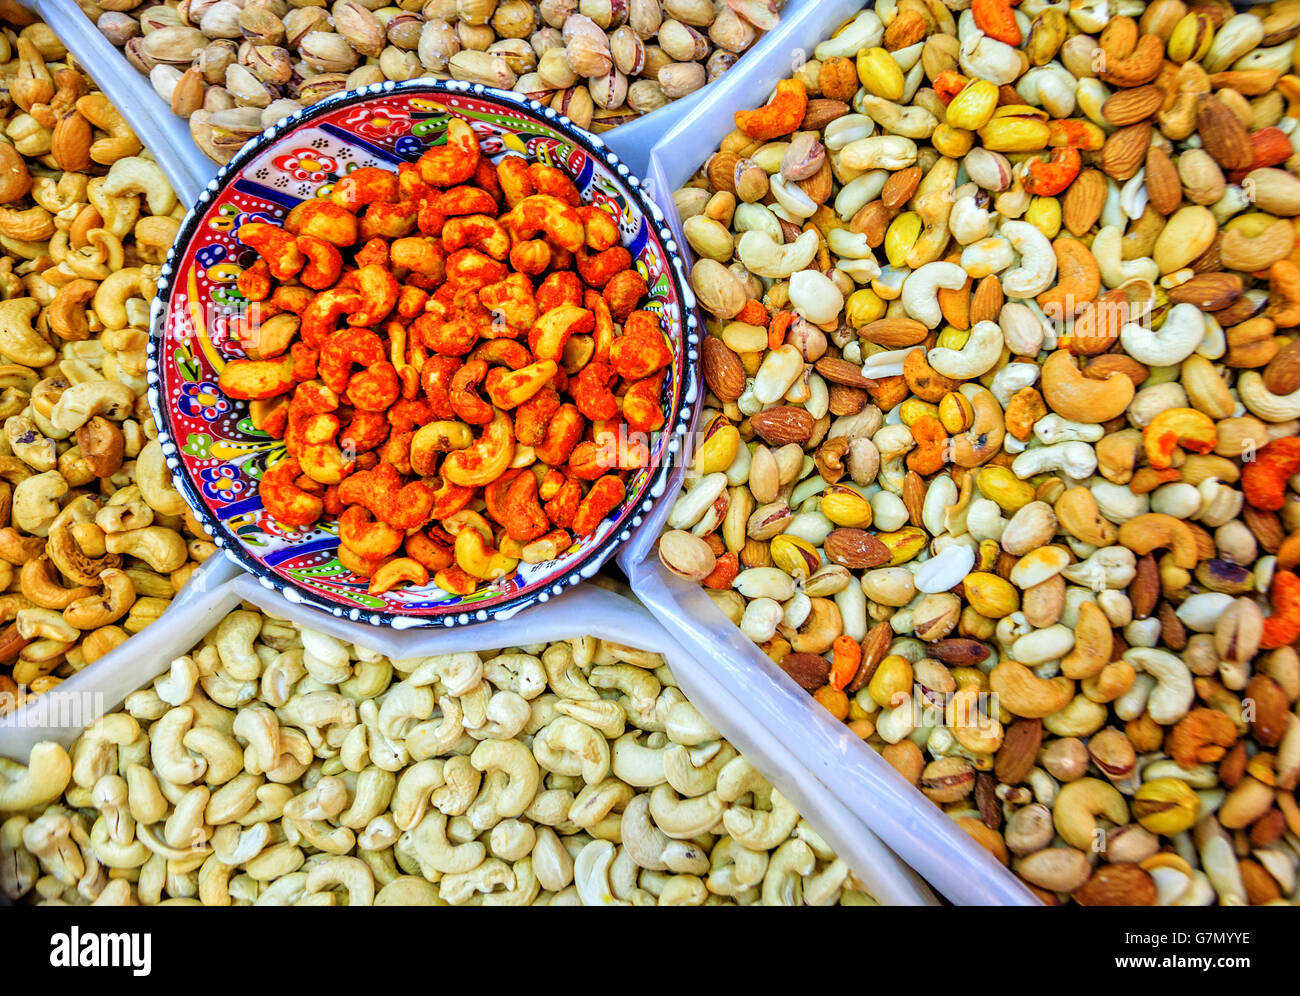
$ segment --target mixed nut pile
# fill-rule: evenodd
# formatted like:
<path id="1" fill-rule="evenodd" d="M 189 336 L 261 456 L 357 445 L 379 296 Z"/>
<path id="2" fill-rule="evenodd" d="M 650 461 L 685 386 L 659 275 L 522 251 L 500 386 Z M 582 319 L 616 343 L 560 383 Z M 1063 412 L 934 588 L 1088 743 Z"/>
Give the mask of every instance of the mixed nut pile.
<path id="1" fill-rule="evenodd" d="M 641 435 L 658 431 L 665 423 L 660 391 L 673 356 L 656 314 L 639 308 L 649 292 L 609 212 L 582 202 L 578 189 L 562 170 L 512 154 L 488 161 L 470 125 L 452 117 L 445 141 L 397 171 L 360 167 L 336 184 L 329 198 L 300 202 L 280 223 L 243 223 L 236 236 L 259 253 L 259 260 L 237 278 L 240 291 L 261 312 L 240 337 L 248 355 L 225 364 L 218 385 L 231 398 L 248 401 L 254 426 L 284 441 L 288 456 L 262 475 L 259 494 L 273 518 L 291 528 L 309 527 L 326 515 L 337 517 L 340 562 L 381 593 L 408 582 L 464 595 L 526 563 L 552 561 L 579 537 L 590 535 L 625 498 L 624 475 L 650 454 L 645 448 L 614 465 L 605 445 L 619 424 Z"/>
<path id="2" fill-rule="evenodd" d="M 184 213 L 157 164 L 145 154 L 118 112 L 98 93 L 48 27 L 17 7 L 4 10 L 0 27 L 0 105 L 5 141 L 0 142 L 0 575 L 0 716 L 96 660 L 154 621 L 214 547 L 171 483 L 145 395 L 148 312 L 158 272 Z"/>
<path id="3" fill-rule="evenodd" d="M 1300 141 L 1299 2 L 1284 0 L 1239 14 L 1226 2 L 1080 2 L 976 0 L 960 11 L 928 0 L 889 0 L 862 12 L 816 49 L 764 106 L 735 113 L 735 128 L 675 199 L 694 255 L 693 287 L 711 318 L 701 357 L 708 390 L 692 471 L 658 547 L 668 568 L 705 585 L 717 604 L 760 648 L 1047 902 L 1150 905 L 1263 904 L 1294 899 L 1300 867 L 1300 717 L 1300 578 L 1300 341 L 1300 250 Z"/>
<path id="4" fill-rule="evenodd" d="M 83 904 L 324 905 L 867 905 L 875 902 L 797 810 L 688 703 L 659 655 L 586 637 L 558 643 L 394 660 L 254 611 L 229 613 L 195 650 L 86 731 L 68 751 L 53 742 L 34 746 L 28 767 L 0 761 L 0 891 L 14 900 Z"/>
<path id="5" fill-rule="evenodd" d="M 78 0 L 79 5 L 180 116 L 188 118 L 196 143 L 213 161 L 226 163 L 245 142 L 282 117 L 339 92 L 382 81 L 427 77 L 461 80 L 524 93 L 555 108 L 581 126 L 604 132 L 698 90 L 724 73 L 759 36 L 777 25 L 780 0 L 540 0 L 322 0 Z"/>

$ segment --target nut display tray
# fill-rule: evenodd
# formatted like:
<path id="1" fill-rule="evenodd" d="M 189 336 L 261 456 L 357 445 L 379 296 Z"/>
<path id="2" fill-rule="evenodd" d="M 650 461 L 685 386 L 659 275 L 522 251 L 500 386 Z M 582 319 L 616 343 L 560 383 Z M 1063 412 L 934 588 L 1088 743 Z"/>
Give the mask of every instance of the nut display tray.
<path id="1" fill-rule="evenodd" d="M 699 586 L 676 579 L 660 563 L 653 547 L 670 510 L 670 502 L 660 505 L 618 557 L 638 596 L 693 655 L 707 662 L 714 677 L 733 693 L 738 703 L 831 789 L 834 794 L 939 891 L 955 903 L 978 905 L 1037 905 L 1037 900 L 1013 875 L 914 787 L 906 783 L 883 758 L 836 720 L 733 625 Z M 793 11 L 767 39 L 769 58 L 738 67 L 712 88 L 710 99 L 667 132 L 651 152 L 647 187 L 658 197 L 684 255 L 690 256 L 671 194 L 684 184 L 734 127 L 733 112 L 761 105 L 772 91 L 819 43 L 864 6 L 859 0 L 824 0 Z M 686 468 L 681 466 L 669 487 L 679 487 Z"/>
<path id="2" fill-rule="evenodd" d="M 247 601 L 267 613 L 398 659 L 561 640 L 579 633 L 662 653 L 684 693 L 706 718 L 776 786 L 846 862 L 879 902 L 890 905 L 936 905 L 928 888 L 818 780 L 734 701 L 728 692 L 693 655 L 687 653 L 636 601 L 585 582 L 553 601 L 543 611 L 526 613 L 508 622 L 491 622 L 466 630 L 383 630 L 344 620 L 290 601 L 261 587 L 251 576 L 241 575 L 219 584 L 193 584 L 169 615 L 169 623 L 158 623 L 133 640 L 131 655 L 115 651 L 46 696 L 43 718 L 28 708 L 0 725 L 0 755 L 25 761 L 32 744 L 45 739 L 70 744 L 94 716 L 78 712 L 84 702 L 93 700 L 96 710 L 113 710 L 131 693 L 165 672 L 174 658 L 185 653 L 227 613 Z"/>

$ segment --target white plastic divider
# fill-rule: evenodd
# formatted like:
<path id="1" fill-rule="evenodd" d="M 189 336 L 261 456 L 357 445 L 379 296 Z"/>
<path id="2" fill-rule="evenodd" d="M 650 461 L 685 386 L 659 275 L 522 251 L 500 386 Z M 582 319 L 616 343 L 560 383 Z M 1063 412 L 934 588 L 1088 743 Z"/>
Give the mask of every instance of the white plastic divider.
<path id="1" fill-rule="evenodd" d="M 193 139 L 186 121 L 172 114 L 169 105 L 157 95 L 148 79 L 127 62 L 126 58 L 96 27 L 72 0 L 21 0 L 44 20 L 125 118 L 133 131 L 162 168 L 179 199 L 187 206 L 192 205 L 219 168 L 199 150 Z"/>
<path id="2" fill-rule="evenodd" d="M 883 758 L 836 720 L 752 643 L 717 607 L 700 586 L 677 579 L 661 565 L 653 546 L 672 507 L 668 500 L 653 511 L 616 558 L 639 598 L 745 711 L 777 739 L 854 814 L 943 895 L 960 905 L 1038 905 L 1036 897 L 1013 875 L 914 787 L 906 783 Z M 759 106 L 776 86 L 834 30 L 864 7 L 861 0 L 823 0 L 801 8 L 767 37 L 769 58 L 733 68 L 715 87 L 710 102 L 679 121 L 650 152 L 648 187 L 661 204 L 688 265 L 693 261 L 671 195 L 687 181 L 734 127 L 733 112 Z M 682 464 L 667 481 L 670 495 L 679 490 L 687 470 Z"/>
<path id="3" fill-rule="evenodd" d="M 53 739 L 68 745 L 85 725 L 121 704 L 127 695 L 162 670 L 146 674 L 152 662 L 163 659 L 163 670 L 176 654 L 170 649 L 179 642 L 187 647 L 218 620 L 229 607 L 225 601 L 229 582 L 240 572 L 237 566 L 218 553 L 204 563 L 184 586 L 158 620 L 48 692 L 0 719 L 0 756 L 25 762 L 34 742 Z"/>
<path id="4" fill-rule="evenodd" d="M 491 621 L 468 629 L 392 631 L 349 622 L 287 600 L 261 587 L 253 577 L 241 574 L 220 584 L 204 586 L 170 614 L 171 626 L 160 621 L 132 639 L 130 655 L 113 652 L 45 697 L 54 696 L 75 681 L 78 686 L 66 693 L 92 699 L 103 711 L 114 709 L 131 693 L 165 672 L 174 658 L 188 652 L 224 615 L 245 601 L 270 614 L 397 658 L 505 647 L 567 639 L 579 633 L 662 653 L 684 693 L 703 715 L 779 789 L 857 874 L 878 901 L 891 905 L 936 905 L 936 899 L 926 885 L 848 811 L 803 765 L 736 704 L 723 687 L 634 600 L 585 582 L 549 603 L 547 612 L 524 613 L 508 621 Z M 54 739 L 68 746 L 95 715 L 68 710 L 78 703 L 52 701 L 40 724 L 12 722 L 0 726 L 0 754 L 24 762 L 34 742 Z"/>

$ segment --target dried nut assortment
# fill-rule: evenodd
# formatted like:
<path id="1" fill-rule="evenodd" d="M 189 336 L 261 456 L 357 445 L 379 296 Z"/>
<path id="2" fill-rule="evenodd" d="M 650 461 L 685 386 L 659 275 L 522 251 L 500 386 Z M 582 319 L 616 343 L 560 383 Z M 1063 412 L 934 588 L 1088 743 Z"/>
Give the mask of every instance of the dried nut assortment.
<path id="1" fill-rule="evenodd" d="M 604 132 L 696 91 L 725 73 L 763 32 L 777 25 L 780 0 L 545 0 L 325 0 L 78 0 L 78 4 L 178 115 L 187 118 L 198 146 L 214 161 L 226 163 L 247 140 L 286 115 L 339 92 L 383 81 L 426 77 L 461 80 L 521 92 L 560 111 L 581 126 Z"/>
<path id="2" fill-rule="evenodd" d="M 1300 215 L 1300 3 L 1288 0 L 1238 13 L 1226 2 L 1019 3 L 977 0 L 960 13 L 928 0 L 891 0 L 864 11 L 819 46 L 762 108 L 735 113 L 735 129 L 675 199 L 694 255 L 693 286 L 711 319 L 701 358 L 708 391 L 688 485 L 674 506 L 658 554 L 671 571 L 704 584 L 723 611 L 775 662 L 1049 903 L 1263 904 L 1294 899 L 1298 882 L 1300 637 L 1300 261 L 1294 220 Z"/>
<path id="3" fill-rule="evenodd" d="M 230 612 L 195 651 L 84 732 L 68 752 L 54 742 L 35 745 L 27 766 L 0 760 L 0 891 L 14 900 L 83 904 L 326 905 L 873 905 L 863 886 L 781 794 L 704 719 L 679 690 L 660 655 L 587 637 L 565 642 L 394 660 L 254 611 Z"/>
<path id="4" fill-rule="evenodd" d="M 259 493 L 272 517 L 297 529 L 329 516 L 337 520 L 340 561 L 380 594 L 404 583 L 428 584 L 463 596 L 527 563 L 550 561 L 595 529 L 625 499 L 624 475 L 650 455 L 644 445 L 612 459 L 606 442 L 623 426 L 644 438 L 664 425 L 661 389 L 673 356 L 655 313 L 637 308 L 648 292 L 609 212 L 581 202 L 578 189 L 560 169 L 512 155 L 490 163 L 468 123 L 452 118 L 445 141 L 395 172 L 364 166 L 336 184 L 330 198 L 301 202 L 280 224 L 246 222 L 236 235 L 262 257 L 238 277 L 239 291 L 260 310 L 241 333 L 248 357 L 227 362 L 217 383 L 228 397 L 248 402 L 254 426 L 284 441 L 288 456 L 262 474 Z"/>
<path id="5" fill-rule="evenodd" d="M 147 156 L 120 116 L 84 75 L 49 28 L 15 7 L 5 9 L 0 26 L 0 120 L 0 377 L 0 716 L 90 664 L 157 619 L 200 562 L 215 550 L 172 485 L 147 402 L 145 372 L 149 304 L 159 269 L 184 213 L 157 164 Z"/>

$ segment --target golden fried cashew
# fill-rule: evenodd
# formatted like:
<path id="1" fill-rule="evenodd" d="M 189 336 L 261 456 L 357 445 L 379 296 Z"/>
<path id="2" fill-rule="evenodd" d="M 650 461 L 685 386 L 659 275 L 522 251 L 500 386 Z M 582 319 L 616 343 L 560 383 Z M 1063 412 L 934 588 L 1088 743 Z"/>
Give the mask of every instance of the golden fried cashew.
<path id="1" fill-rule="evenodd" d="M 156 513 L 162 515 L 182 515 L 187 507 L 184 499 L 172 484 L 170 473 L 167 469 L 161 444 L 155 439 L 147 443 L 140 451 L 136 459 L 136 482 L 146 502 Z"/>
<path id="2" fill-rule="evenodd" d="M 90 147 L 91 160 L 102 165 L 111 165 L 129 156 L 133 156 L 142 149 L 142 145 L 118 110 L 114 108 L 106 95 L 97 92 L 78 98 L 76 105 L 77 112 L 97 128 L 107 133 L 107 137 L 96 140 Z"/>
<path id="3" fill-rule="evenodd" d="M 148 269 L 140 267 L 128 267 L 112 273 L 101 282 L 93 298 L 93 309 L 107 330 L 123 329 L 132 323 L 127 304 L 134 298 L 144 299 L 140 317 L 147 321 L 147 304 L 156 294 L 156 275 L 150 273 Z"/>
<path id="4" fill-rule="evenodd" d="M 160 574 L 168 574 L 180 568 L 187 561 L 188 553 L 184 539 L 174 530 L 159 526 L 149 526 L 144 528 L 104 535 L 105 547 L 109 554 L 130 556 L 142 560 L 152 569 Z"/>
<path id="5" fill-rule="evenodd" d="M 79 599 L 95 595 L 96 588 L 89 586 L 64 588 L 52 574 L 53 565 L 46 555 L 28 561 L 23 565 L 19 575 L 21 589 L 24 596 L 37 606 L 48 609 L 63 610 Z M 83 629 L 99 628 L 96 626 L 86 625 L 77 627 Z M 134 589 L 132 585 L 131 592 L 134 599 Z"/>
<path id="6" fill-rule="evenodd" d="M 47 308 L 45 315 L 52 331 L 64 341 L 80 341 L 90 338 L 90 329 L 86 306 L 96 292 L 98 285 L 94 280 L 75 279 L 61 287 Z"/>
<path id="7" fill-rule="evenodd" d="M 113 197 L 143 196 L 151 214 L 157 216 L 166 216 L 177 206 L 177 199 L 159 166 L 151 160 L 135 156 L 120 159 L 113 163 L 103 183 L 102 190 L 105 195 Z"/>
<path id="8" fill-rule="evenodd" d="M 989 674 L 990 689 L 998 696 L 999 703 L 1015 716 L 1026 718 L 1040 718 L 1048 716 L 1064 708 L 1073 696 L 1074 684 L 1067 678 L 1061 677 L 1050 679 L 1039 678 L 1034 672 L 1024 665 L 1014 661 L 1003 659 Z"/>
<path id="9" fill-rule="evenodd" d="M 1067 844 L 1082 851 L 1091 852 L 1099 839 L 1098 817 L 1102 818 L 1119 827 L 1129 821 L 1129 807 L 1123 795 L 1110 783 L 1091 777 L 1077 779 L 1061 787 L 1053 807 L 1053 821 L 1057 831 Z"/>
<path id="10" fill-rule="evenodd" d="M 8 362 L 18 363 L 30 368 L 40 368 L 53 363 L 57 356 L 57 352 L 32 325 L 41 309 L 40 303 L 32 298 L 19 298 L 0 302 L 0 352 Z"/>

